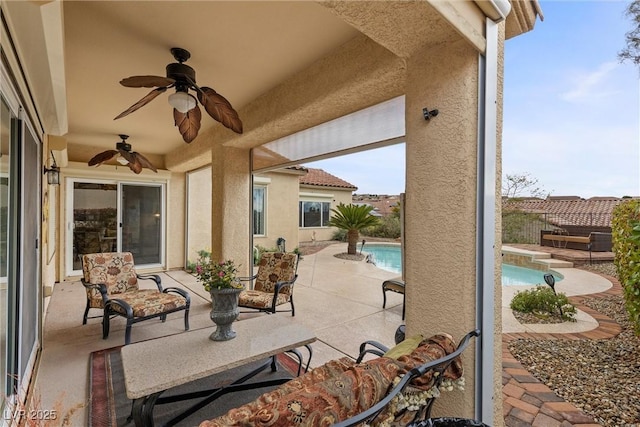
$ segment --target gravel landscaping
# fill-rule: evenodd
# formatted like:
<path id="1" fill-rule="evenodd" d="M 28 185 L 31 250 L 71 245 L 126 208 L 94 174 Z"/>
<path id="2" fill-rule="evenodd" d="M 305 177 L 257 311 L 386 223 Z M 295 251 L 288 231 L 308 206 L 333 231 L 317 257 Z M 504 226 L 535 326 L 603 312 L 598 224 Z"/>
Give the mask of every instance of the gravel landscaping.
<path id="1" fill-rule="evenodd" d="M 584 304 L 613 319 L 621 325 L 623 333 L 611 339 L 597 340 L 540 340 L 524 339 L 511 342 L 508 347 L 512 353 L 530 373 L 553 390 L 556 394 L 595 418 L 598 423 L 605 426 L 640 426 L 640 337 L 635 336 L 627 315 L 622 297 L 612 296 L 607 298 L 587 299 Z M 607 263 L 584 267 L 593 271 L 615 276 L 615 269 L 612 263 Z"/>

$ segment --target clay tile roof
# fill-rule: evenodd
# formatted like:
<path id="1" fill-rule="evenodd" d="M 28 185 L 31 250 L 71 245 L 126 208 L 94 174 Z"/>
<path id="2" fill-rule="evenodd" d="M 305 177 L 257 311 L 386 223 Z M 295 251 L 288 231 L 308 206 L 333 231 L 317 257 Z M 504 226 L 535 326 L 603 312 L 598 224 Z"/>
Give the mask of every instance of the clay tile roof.
<path id="1" fill-rule="evenodd" d="M 352 184 L 337 177 L 321 169 L 313 168 L 307 168 L 308 172 L 307 174 L 299 177 L 300 184 L 303 185 L 315 186 L 332 187 L 350 189 L 354 192 L 358 188 Z"/>
<path id="2" fill-rule="evenodd" d="M 617 197 L 593 197 L 588 199 L 584 199 L 575 197 L 550 197 L 546 199 L 527 199 L 507 201 L 507 205 L 516 207 L 525 211 L 530 212 L 545 214 L 547 215 L 547 220 L 558 225 L 597 226 L 611 226 L 611 215 L 614 207 L 625 200 Z"/>

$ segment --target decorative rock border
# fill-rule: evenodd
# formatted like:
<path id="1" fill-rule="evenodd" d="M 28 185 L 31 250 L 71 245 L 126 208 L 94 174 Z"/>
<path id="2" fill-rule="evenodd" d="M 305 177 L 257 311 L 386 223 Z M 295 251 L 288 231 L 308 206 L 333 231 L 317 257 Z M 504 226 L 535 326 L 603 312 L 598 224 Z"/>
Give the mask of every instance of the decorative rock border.
<path id="1" fill-rule="evenodd" d="M 575 333 L 513 333 L 503 334 L 502 341 L 503 352 L 502 356 L 503 364 L 502 374 L 503 390 L 503 414 L 505 426 L 510 427 L 533 426 L 561 426 L 594 427 L 599 426 L 592 417 L 555 394 L 551 389 L 531 375 L 513 356 L 509 350 L 508 345 L 510 341 L 522 338 L 535 339 L 608 339 L 616 336 L 623 330 L 614 320 L 586 306 L 582 303 L 585 299 L 598 298 L 614 295 L 622 295 L 622 287 L 616 278 L 594 272 L 609 280 L 614 285 L 609 290 L 599 293 L 569 297 L 570 301 L 578 308 L 586 312 L 598 321 L 598 327 L 590 331 Z"/>

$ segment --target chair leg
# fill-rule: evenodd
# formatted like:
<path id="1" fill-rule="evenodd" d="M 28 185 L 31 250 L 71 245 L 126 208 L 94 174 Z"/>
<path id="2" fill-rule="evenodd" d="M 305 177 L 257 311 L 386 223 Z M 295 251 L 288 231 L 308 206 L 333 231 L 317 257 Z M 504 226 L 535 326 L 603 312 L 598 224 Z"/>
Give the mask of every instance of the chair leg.
<path id="1" fill-rule="evenodd" d="M 290 298 L 290 302 L 292 310 L 292 317 L 296 316 L 295 315 L 295 310 L 293 298 L 293 295 L 291 295 Z"/>
<path id="2" fill-rule="evenodd" d="M 384 284 L 382 285 L 383 297 L 383 304 L 382 308 L 384 309 L 386 306 L 386 290 Z"/>
<path id="3" fill-rule="evenodd" d="M 127 322 L 125 332 L 125 345 L 126 345 L 130 344 L 131 338 L 132 319 L 127 319 Z"/>
<path id="4" fill-rule="evenodd" d="M 189 308 L 186 308 L 185 311 L 185 316 L 184 320 L 185 326 L 185 331 L 188 331 L 190 327 L 189 324 Z"/>
<path id="5" fill-rule="evenodd" d="M 167 316 L 168 315 L 164 314 L 160 316 L 161 322 L 163 322 L 163 324 L 166 320 Z"/>
<path id="6" fill-rule="evenodd" d="M 87 302 L 83 317 L 83 325 L 86 325 L 88 317 L 88 313 L 90 308 L 89 300 L 87 298 Z"/>
<path id="7" fill-rule="evenodd" d="M 109 335 L 110 325 L 110 319 L 109 310 L 105 307 L 103 315 L 102 327 L 103 331 L 103 339 L 107 339 L 108 335 Z"/>

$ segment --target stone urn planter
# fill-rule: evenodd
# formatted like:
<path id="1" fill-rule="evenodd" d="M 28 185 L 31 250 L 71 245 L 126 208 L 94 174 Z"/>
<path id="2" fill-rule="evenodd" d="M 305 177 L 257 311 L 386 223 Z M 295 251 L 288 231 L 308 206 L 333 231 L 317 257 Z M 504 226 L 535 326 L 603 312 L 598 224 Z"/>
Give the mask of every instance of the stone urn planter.
<path id="1" fill-rule="evenodd" d="M 243 289 L 229 288 L 221 289 L 213 288 L 209 290 L 212 300 L 212 308 L 210 314 L 210 318 L 216 325 L 216 330 L 210 335 L 210 339 L 214 341 L 224 341 L 232 339 L 236 337 L 236 333 L 232 328 L 232 323 L 235 321 L 239 314 L 238 302 L 240 293 Z"/>

